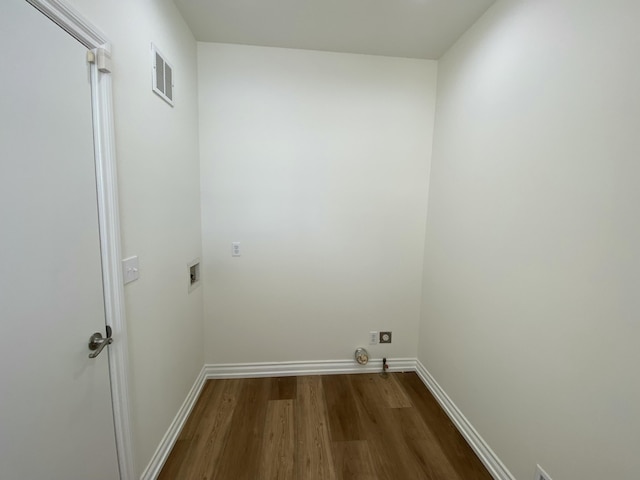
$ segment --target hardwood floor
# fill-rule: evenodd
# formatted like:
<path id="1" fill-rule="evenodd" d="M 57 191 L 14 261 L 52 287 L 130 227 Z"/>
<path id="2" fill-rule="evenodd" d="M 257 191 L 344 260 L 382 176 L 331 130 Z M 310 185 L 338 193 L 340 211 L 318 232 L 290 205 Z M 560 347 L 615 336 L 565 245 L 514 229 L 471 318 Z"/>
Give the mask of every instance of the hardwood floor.
<path id="1" fill-rule="evenodd" d="M 208 380 L 160 475 L 159 480 L 481 480 L 492 478 L 415 373 L 390 373 L 385 376 L 373 374 L 312 376 L 273 378 Z"/>

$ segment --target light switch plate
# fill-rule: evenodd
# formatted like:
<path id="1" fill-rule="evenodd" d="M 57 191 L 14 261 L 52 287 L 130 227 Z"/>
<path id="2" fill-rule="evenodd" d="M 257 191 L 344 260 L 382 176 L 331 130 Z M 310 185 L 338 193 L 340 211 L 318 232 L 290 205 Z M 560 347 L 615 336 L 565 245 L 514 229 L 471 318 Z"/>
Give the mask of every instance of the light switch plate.
<path id="1" fill-rule="evenodd" d="M 123 276 L 124 284 L 127 284 L 136 280 L 139 278 L 139 262 L 137 256 L 133 256 L 122 260 Z"/>

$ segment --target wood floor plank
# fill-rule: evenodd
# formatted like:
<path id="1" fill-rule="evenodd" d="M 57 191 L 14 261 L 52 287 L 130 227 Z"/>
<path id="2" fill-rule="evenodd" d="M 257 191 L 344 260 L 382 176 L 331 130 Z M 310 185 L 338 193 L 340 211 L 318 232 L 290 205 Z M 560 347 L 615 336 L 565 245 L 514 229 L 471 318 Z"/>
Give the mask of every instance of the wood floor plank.
<path id="1" fill-rule="evenodd" d="M 327 407 L 330 436 L 333 442 L 353 441 L 362 439 L 362 428 L 358 413 L 357 405 L 353 393 L 350 375 L 327 375 L 321 377 Z"/>
<path id="2" fill-rule="evenodd" d="M 415 373 L 389 373 L 385 379 L 379 374 L 212 380 L 206 383 L 160 475 L 161 480 L 491 480 L 491 476 L 422 382 Z"/>
<path id="3" fill-rule="evenodd" d="M 216 381 L 218 387 L 210 397 L 208 407 L 200 417 L 191 450 L 185 459 L 185 465 L 178 478 L 204 480 L 214 478 L 215 467 L 221 456 L 230 434 L 231 422 L 241 394 L 242 380 L 238 379 Z"/>
<path id="4" fill-rule="evenodd" d="M 271 378 L 257 378 L 255 379 L 243 379 L 243 383 L 239 398 L 230 423 L 228 438 L 216 466 L 213 478 L 220 480 L 254 480 L 259 477 L 260 454 L 265 423 L 267 407 L 271 391 Z"/>
<path id="5" fill-rule="evenodd" d="M 384 399 L 390 408 L 409 408 L 413 406 L 412 402 L 398 382 L 395 375 L 386 374 L 384 375 L 376 375 L 374 378 L 377 386 L 380 390 L 380 394 Z"/>
<path id="6" fill-rule="evenodd" d="M 181 439 L 179 438 L 174 445 L 169 457 L 165 463 L 159 476 L 158 475 L 158 480 L 169 480 L 181 478 L 180 471 L 188 454 L 191 449 L 192 441 L 191 439 Z"/>
<path id="7" fill-rule="evenodd" d="M 357 375 L 349 375 L 353 394 L 357 405 L 361 420 L 365 418 L 371 423 L 376 424 L 380 410 L 389 407 L 384 398 L 380 395 L 376 385 L 378 374 L 359 374 Z"/>
<path id="8" fill-rule="evenodd" d="M 295 464 L 295 435 L 294 400 L 273 400 L 268 403 L 261 456 L 260 480 L 294 480 Z"/>
<path id="9" fill-rule="evenodd" d="M 374 468 L 374 464 L 371 455 L 368 442 L 364 441 L 341 441 L 339 442 L 332 442 L 332 450 L 336 474 L 338 480 L 379 480 Z"/>
<path id="10" fill-rule="evenodd" d="M 455 469 L 450 463 L 437 440 L 425 425 L 417 409 L 413 408 L 393 409 L 392 414 L 396 425 L 402 433 L 406 456 L 411 458 L 411 463 L 415 471 L 415 478 L 459 480 L 468 480 L 464 477 L 460 477 Z"/>
<path id="11" fill-rule="evenodd" d="M 199 423 L 198 419 L 204 414 L 210 401 L 211 396 L 219 385 L 211 380 L 206 381 L 194 406 L 181 432 L 180 437 L 183 439 L 191 439 L 195 433 Z"/>
<path id="12" fill-rule="evenodd" d="M 211 478 L 211 469 L 207 467 L 217 456 L 225 442 L 228 426 L 239 392 L 239 380 L 226 380 L 222 381 L 207 381 L 199 398 L 176 443 L 188 446 L 184 448 L 173 449 L 160 475 L 159 480 L 181 479 L 196 478 L 196 470 L 203 473 L 199 478 Z"/>
<path id="13" fill-rule="evenodd" d="M 362 374 L 352 376 L 353 391 L 357 402 L 359 414 L 373 461 L 379 480 L 387 480 L 408 479 L 415 480 L 421 478 L 416 476 L 417 469 L 412 458 L 407 456 L 404 437 L 395 424 L 392 414 L 393 409 L 389 407 L 387 401 L 379 393 L 374 375 Z"/>
<path id="14" fill-rule="evenodd" d="M 375 395 L 379 396 L 382 401 L 390 408 L 407 408 L 412 407 L 411 401 L 397 381 L 395 375 L 387 373 L 388 374 L 371 373 L 373 374 L 365 374 L 368 381 L 372 384 L 371 388 L 375 390 Z"/>
<path id="15" fill-rule="evenodd" d="M 291 377 L 278 377 L 272 378 L 271 391 L 271 400 L 295 400 L 297 395 L 297 377 L 289 376 Z"/>
<path id="16" fill-rule="evenodd" d="M 460 478 L 471 480 L 491 480 L 492 478 L 482 463 L 448 417 L 414 371 L 406 373 L 396 374 L 399 384 L 401 384 L 424 421 L 425 426 L 438 441 L 443 452 L 447 457 L 450 465 L 456 470 Z"/>
<path id="17" fill-rule="evenodd" d="M 297 446 L 296 479 L 303 480 L 336 480 L 327 421 L 326 408 L 321 379 L 317 376 L 298 377 L 296 424 Z"/>

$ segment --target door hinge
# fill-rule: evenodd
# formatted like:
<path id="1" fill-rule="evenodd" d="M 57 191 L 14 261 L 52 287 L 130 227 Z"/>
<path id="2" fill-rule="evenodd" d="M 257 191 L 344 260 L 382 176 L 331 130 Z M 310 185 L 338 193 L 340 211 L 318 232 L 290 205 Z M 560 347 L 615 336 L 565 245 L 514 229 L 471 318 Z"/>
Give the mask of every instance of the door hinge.
<path id="1" fill-rule="evenodd" d="M 89 50 L 87 53 L 87 60 L 89 63 L 96 64 L 100 72 L 105 73 L 111 73 L 112 67 L 111 53 L 103 47 L 99 47 L 93 50 Z"/>

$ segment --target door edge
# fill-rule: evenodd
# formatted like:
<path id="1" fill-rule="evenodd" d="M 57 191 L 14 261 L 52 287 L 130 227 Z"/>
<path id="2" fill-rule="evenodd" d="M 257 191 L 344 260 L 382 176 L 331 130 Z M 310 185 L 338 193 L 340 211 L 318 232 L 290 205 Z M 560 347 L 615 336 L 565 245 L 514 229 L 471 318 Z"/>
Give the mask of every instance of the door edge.
<path id="1" fill-rule="evenodd" d="M 120 266 L 121 244 L 115 147 L 115 134 L 113 114 L 112 81 L 110 72 L 99 71 L 97 64 L 93 62 L 90 66 L 91 78 L 92 108 L 99 228 L 106 324 L 112 327 L 114 342 L 109 348 L 109 371 L 118 463 L 121 480 L 134 480 L 135 472 L 128 372 L 128 347 L 122 273 Z M 109 39 L 77 11 L 61 0 L 25 0 L 90 50 L 101 48 L 110 51 Z"/>

